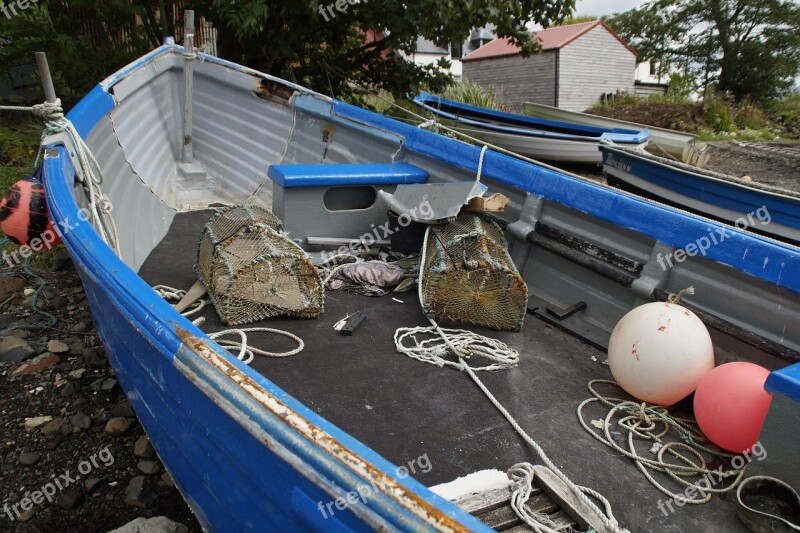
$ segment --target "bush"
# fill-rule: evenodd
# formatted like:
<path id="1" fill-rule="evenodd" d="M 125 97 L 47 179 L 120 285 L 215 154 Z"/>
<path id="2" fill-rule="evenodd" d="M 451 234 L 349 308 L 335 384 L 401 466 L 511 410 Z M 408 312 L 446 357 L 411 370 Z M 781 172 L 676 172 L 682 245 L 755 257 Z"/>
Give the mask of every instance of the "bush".
<path id="1" fill-rule="evenodd" d="M 486 88 L 470 81 L 463 81 L 449 86 L 439 95 L 443 98 L 481 107 L 498 110 L 501 109 L 500 99 L 494 88 Z"/>
<path id="2" fill-rule="evenodd" d="M 776 102 L 770 107 L 775 120 L 782 124 L 788 134 L 794 138 L 800 139 L 800 91 L 795 91 L 784 99 Z"/>

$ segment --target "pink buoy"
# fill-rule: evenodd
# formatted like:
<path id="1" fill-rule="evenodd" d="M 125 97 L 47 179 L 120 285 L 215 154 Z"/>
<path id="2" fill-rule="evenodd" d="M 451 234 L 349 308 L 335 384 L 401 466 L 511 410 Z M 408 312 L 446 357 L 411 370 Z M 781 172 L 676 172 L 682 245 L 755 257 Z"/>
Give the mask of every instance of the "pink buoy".
<path id="1" fill-rule="evenodd" d="M 726 450 L 736 453 L 743 453 L 750 450 L 757 441 L 771 402 L 772 396 L 764 390 L 765 382 L 769 374 L 768 370 L 755 364 L 744 362 L 733 362 L 719 366 L 703 377 L 697 388 L 694 399 L 695 416 L 701 430 L 713 443 Z"/>

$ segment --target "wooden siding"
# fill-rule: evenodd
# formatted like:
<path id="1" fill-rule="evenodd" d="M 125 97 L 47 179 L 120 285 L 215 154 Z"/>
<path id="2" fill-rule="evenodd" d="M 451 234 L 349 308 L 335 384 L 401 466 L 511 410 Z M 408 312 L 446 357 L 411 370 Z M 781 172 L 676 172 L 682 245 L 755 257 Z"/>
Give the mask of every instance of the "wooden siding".
<path id="1" fill-rule="evenodd" d="M 547 105 L 555 105 L 555 76 L 557 51 L 547 51 L 524 59 L 520 55 L 463 62 L 463 79 L 476 83 L 484 87 L 491 87 L 495 90 L 499 100 L 512 111 L 521 112 L 523 102 L 530 101 Z"/>
<path id="2" fill-rule="evenodd" d="M 638 82 L 635 86 L 634 91 L 635 96 L 639 98 L 646 98 L 650 96 L 659 94 L 662 95 L 667 92 L 667 85 L 663 84 L 660 85 L 656 84 L 638 84 Z"/>
<path id="3" fill-rule="evenodd" d="M 617 39 L 602 26 L 598 26 L 561 49 L 558 107 L 573 111 L 583 111 L 597 104 L 603 94 L 622 92 L 633 93 L 636 64 L 636 56 Z"/>

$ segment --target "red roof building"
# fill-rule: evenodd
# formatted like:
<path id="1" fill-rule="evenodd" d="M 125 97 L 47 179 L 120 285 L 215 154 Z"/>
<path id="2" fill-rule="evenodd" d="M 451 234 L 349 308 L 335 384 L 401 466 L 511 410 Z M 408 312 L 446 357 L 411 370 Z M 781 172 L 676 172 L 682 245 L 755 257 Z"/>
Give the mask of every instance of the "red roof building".
<path id="1" fill-rule="evenodd" d="M 482 85 L 493 87 L 502 97 L 506 106 L 518 110 L 526 100 L 576 111 L 581 111 L 598 103 L 606 93 L 633 92 L 637 52 L 602 20 L 589 22 L 551 28 L 534 33 L 530 37 L 539 42 L 542 51 L 527 58 L 522 58 L 520 48 L 505 38 L 496 39 L 463 58 L 463 78 Z"/>

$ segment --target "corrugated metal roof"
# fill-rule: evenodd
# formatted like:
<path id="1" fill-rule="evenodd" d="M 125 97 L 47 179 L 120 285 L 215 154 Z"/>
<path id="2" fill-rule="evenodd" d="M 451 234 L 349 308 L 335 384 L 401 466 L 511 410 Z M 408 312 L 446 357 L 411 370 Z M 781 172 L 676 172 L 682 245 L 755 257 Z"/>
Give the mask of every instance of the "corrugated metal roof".
<path id="1" fill-rule="evenodd" d="M 604 21 L 597 20 L 588 22 L 556 27 L 543 30 L 531 34 L 531 38 L 540 42 L 541 48 L 545 51 L 563 48 L 597 26 L 603 26 L 636 56 L 635 50 L 612 30 Z M 498 38 L 478 49 L 462 59 L 462 61 L 469 61 L 473 60 L 515 55 L 520 53 L 521 49 L 510 42 L 508 38 Z"/>

